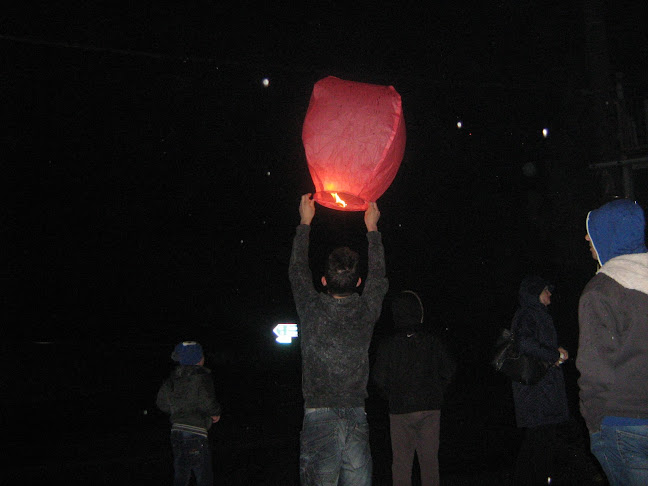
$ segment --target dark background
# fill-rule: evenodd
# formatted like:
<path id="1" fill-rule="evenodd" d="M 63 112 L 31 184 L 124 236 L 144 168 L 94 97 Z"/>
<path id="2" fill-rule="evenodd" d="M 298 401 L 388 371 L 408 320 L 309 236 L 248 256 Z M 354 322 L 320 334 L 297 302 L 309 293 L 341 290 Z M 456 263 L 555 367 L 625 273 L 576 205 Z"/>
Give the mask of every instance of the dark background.
<path id="1" fill-rule="evenodd" d="M 49 436 L 52 444 L 86 442 L 79 438 L 60 441 L 59 430 L 122 426 L 166 429 L 151 400 L 171 365 L 169 354 L 177 340 L 199 339 L 205 348 L 229 419 L 220 424 L 223 436 L 254 437 L 245 427 L 268 427 L 264 410 L 293 437 L 299 426 L 299 351 L 275 344 L 272 330 L 278 322 L 297 322 L 286 275 L 300 195 L 313 190 L 301 141 L 301 128 L 314 82 L 326 76 L 394 86 L 402 97 L 407 130 L 407 149 L 396 179 L 378 202 L 391 291 L 412 287 L 422 295 L 430 325 L 446 339 L 461 363 L 452 397 L 457 450 L 446 444 L 445 472 L 473 464 L 476 471 L 495 467 L 493 443 L 467 440 L 464 431 L 491 430 L 490 439 L 513 426 L 506 384 L 491 374 L 486 362 L 498 329 L 508 324 L 517 302 L 517 285 L 524 274 L 538 272 L 557 284 L 552 308 L 561 340 L 576 356 L 578 295 L 596 269 L 584 240 L 586 213 L 615 195 L 624 195 L 619 170 L 594 170 L 592 164 L 644 155 L 648 144 L 644 103 L 648 92 L 648 36 L 643 2 L 568 1 L 428 2 L 309 3 L 191 2 L 24 2 L 7 5 L 0 17 L 0 103 L 4 130 L 0 130 L 5 202 L 0 209 L 4 237 L 3 273 L 4 422 L 28 417 L 37 437 Z M 366 250 L 362 214 L 337 212 L 318 206 L 312 234 L 312 267 L 319 275 L 326 252 L 339 243 Z M 643 205 L 648 201 L 648 170 L 635 170 L 634 195 Z M 578 421 L 574 363 L 566 365 L 572 413 Z M 374 344 L 390 330 L 387 306 L 376 330 Z M 622 127 L 630 119 L 636 128 L 636 140 L 630 144 Z M 380 435 L 381 401 L 367 407 L 375 412 Z M 483 398 L 498 391 L 504 394 L 496 404 Z M 220 472 L 236 484 L 236 472 Z M 459 450 L 465 463 L 453 467 Z"/>

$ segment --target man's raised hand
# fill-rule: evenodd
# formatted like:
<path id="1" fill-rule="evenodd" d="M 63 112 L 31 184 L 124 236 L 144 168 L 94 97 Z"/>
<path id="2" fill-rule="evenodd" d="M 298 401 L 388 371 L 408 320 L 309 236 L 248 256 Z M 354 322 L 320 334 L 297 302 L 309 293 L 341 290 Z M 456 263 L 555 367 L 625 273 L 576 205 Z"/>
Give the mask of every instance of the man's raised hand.
<path id="1" fill-rule="evenodd" d="M 310 225 L 315 214 L 315 203 L 313 199 L 311 199 L 311 194 L 310 193 L 302 195 L 299 208 L 300 220 L 300 224 Z"/>
<path id="2" fill-rule="evenodd" d="M 368 232 L 379 230 L 378 229 L 377 224 L 380 217 L 380 212 L 376 202 L 369 202 L 367 210 L 366 209 L 364 219 Z"/>

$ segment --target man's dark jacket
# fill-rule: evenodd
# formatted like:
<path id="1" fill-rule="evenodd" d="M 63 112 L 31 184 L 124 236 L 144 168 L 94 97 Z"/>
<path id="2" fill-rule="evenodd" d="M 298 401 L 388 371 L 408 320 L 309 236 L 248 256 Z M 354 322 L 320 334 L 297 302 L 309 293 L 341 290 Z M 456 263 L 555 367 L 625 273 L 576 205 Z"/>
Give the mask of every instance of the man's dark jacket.
<path id="1" fill-rule="evenodd" d="M 580 374 L 578 382 L 580 389 L 580 410 L 591 434 L 598 432 L 605 417 L 620 417 L 648 421 L 648 254 L 645 242 L 645 217 L 642 208 L 633 201 L 615 200 L 589 213 L 587 220 L 587 231 L 598 257 L 601 268 L 585 287 L 579 302 L 579 346 L 576 364 Z"/>
<path id="2" fill-rule="evenodd" d="M 441 410 L 445 389 L 452 379 L 456 369 L 456 364 L 439 338 L 423 328 L 423 308 L 418 296 L 409 291 L 399 295 L 392 305 L 396 332 L 380 343 L 372 372 L 372 378 L 389 403 L 389 413 L 400 414 L 430 410 Z"/>
<path id="3" fill-rule="evenodd" d="M 293 296 L 300 321 L 300 335 L 302 359 L 302 390 L 306 408 L 339 407 L 364 407 L 369 371 L 368 351 L 375 324 L 381 314 L 383 298 L 387 291 L 388 283 L 385 273 L 384 252 L 380 233 L 376 231 L 368 232 L 368 272 L 362 295 L 354 294 L 344 298 L 336 298 L 326 293 L 319 293 L 314 286 L 308 260 L 310 225 L 299 225 L 294 238 L 289 273 Z"/>

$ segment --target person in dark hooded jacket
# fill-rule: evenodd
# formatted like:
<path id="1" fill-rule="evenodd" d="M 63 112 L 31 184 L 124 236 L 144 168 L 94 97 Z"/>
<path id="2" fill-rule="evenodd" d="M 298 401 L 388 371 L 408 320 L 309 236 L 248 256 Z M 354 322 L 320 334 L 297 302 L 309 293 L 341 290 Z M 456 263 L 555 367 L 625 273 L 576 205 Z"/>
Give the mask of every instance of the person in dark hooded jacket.
<path id="1" fill-rule="evenodd" d="M 395 333 L 383 341 L 379 346 L 372 376 L 374 381 L 388 400 L 392 449 L 392 476 L 394 485 L 410 485 L 414 455 L 417 454 L 421 472 L 421 486 L 439 486 L 439 467 L 438 458 L 440 427 L 440 416 L 445 389 L 454 376 L 456 365 L 442 342 L 423 326 L 424 311 L 421 300 L 415 292 L 407 290 L 400 293 L 392 300 L 392 310 Z"/>
<path id="2" fill-rule="evenodd" d="M 648 485 L 648 250 L 645 243 L 645 214 L 636 202 L 620 199 L 608 203 L 588 214 L 586 226 L 592 257 L 599 262 L 600 268 L 584 289 L 579 302 L 579 346 L 576 364 L 579 371 L 580 409 L 589 430 L 591 450 L 601 464 L 611 485 Z"/>
<path id="3" fill-rule="evenodd" d="M 520 351 L 540 359 L 548 364 L 548 370 L 540 382 L 534 385 L 527 385 L 512 382 L 517 427 L 527 429 L 518 455 L 515 474 L 515 485 L 527 485 L 546 484 L 552 475 L 554 463 L 554 444 L 556 440 L 556 425 L 569 420 L 569 413 L 563 373 L 559 365 L 568 359 L 568 352 L 558 345 L 558 340 L 552 317 L 547 308 L 551 301 L 551 292 L 553 288 L 547 281 L 537 276 L 527 276 L 521 283 L 519 290 L 519 306 L 513 318 L 511 329 L 516 338 Z"/>

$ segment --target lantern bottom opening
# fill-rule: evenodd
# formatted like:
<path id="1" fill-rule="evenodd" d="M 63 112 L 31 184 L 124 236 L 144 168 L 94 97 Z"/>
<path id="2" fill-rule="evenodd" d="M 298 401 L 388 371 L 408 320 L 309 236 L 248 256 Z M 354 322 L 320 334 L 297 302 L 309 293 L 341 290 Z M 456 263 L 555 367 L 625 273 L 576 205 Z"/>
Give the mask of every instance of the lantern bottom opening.
<path id="1" fill-rule="evenodd" d="M 363 199 L 357 196 L 342 192 L 337 192 L 333 191 L 329 192 L 322 191 L 314 194 L 313 199 L 320 204 L 326 207 L 333 209 L 345 211 L 365 211 L 368 207 L 368 203 Z"/>

